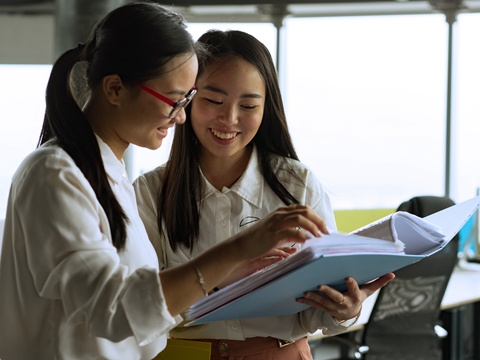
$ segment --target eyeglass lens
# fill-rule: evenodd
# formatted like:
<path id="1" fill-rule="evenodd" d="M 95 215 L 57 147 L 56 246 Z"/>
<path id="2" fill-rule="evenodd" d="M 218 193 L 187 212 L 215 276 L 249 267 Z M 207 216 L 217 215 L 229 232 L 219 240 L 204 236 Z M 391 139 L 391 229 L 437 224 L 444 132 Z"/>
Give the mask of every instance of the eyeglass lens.
<path id="1" fill-rule="evenodd" d="M 190 103 L 197 91 L 196 87 L 189 92 L 185 98 L 177 102 L 173 107 L 169 115 L 170 119 L 174 118 L 178 113 Z"/>

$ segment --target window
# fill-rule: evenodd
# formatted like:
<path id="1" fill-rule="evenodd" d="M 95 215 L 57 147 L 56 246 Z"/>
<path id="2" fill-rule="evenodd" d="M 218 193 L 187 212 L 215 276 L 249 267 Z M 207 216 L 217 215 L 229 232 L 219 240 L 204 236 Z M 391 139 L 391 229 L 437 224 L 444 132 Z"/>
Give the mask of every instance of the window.
<path id="1" fill-rule="evenodd" d="M 447 25 L 443 15 L 411 16 L 346 17 L 305 19 L 291 19 L 286 22 L 286 76 L 284 93 L 289 124 L 300 159 L 312 169 L 329 192 L 334 208 L 394 208 L 410 197 L 423 194 L 442 195 L 444 183 L 444 152 L 447 40 Z"/>
<path id="2" fill-rule="evenodd" d="M 453 94 L 456 105 L 452 117 L 455 124 L 453 135 L 453 171 L 452 182 L 453 192 L 452 197 L 458 201 L 463 201 L 476 195 L 476 191 L 480 186 L 480 143 L 478 139 L 480 135 L 480 49 L 478 45 L 478 35 L 480 31 L 480 14 L 460 14 L 458 18 L 458 23 L 454 31 L 455 35 L 454 70 L 456 77 Z"/>
<path id="3" fill-rule="evenodd" d="M 22 160 L 32 151 L 36 148 L 42 126 L 45 109 L 45 91 L 51 69 L 51 65 L 0 65 L 0 111 L 1 126 L 0 137 L 0 163 L 2 167 L 0 174 L 0 219 L 5 217 L 8 196 L 12 177 Z"/>

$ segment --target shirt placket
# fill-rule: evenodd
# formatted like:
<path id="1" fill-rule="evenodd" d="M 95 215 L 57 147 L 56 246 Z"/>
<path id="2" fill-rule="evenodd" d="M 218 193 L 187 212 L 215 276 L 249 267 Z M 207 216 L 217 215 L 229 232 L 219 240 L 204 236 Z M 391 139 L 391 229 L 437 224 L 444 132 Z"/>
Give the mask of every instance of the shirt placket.
<path id="1" fill-rule="evenodd" d="M 230 225 L 231 207 L 231 200 L 225 195 L 220 192 L 217 196 L 217 204 L 215 214 L 215 228 L 216 244 L 228 238 L 230 235 L 231 223 Z"/>
<path id="2" fill-rule="evenodd" d="M 217 193 L 217 202 L 215 214 L 215 224 L 216 244 L 226 239 L 231 236 L 231 221 L 232 205 L 231 201 L 227 195 L 222 193 Z M 230 320 L 226 322 L 229 339 L 237 339 L 241 337 L 242 330 L 240 324 L 239 320 Z"/>

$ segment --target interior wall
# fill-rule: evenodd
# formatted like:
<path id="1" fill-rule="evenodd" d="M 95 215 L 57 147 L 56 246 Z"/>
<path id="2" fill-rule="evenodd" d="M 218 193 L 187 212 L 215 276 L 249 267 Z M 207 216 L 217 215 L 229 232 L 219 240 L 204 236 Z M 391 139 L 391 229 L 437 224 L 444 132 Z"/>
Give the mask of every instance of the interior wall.
<path id="1" fill-rule="evenodd" d="M 0 14 L 0 64 L 52 64 L 54 51 L 54 15 L 36 15 Z"/>

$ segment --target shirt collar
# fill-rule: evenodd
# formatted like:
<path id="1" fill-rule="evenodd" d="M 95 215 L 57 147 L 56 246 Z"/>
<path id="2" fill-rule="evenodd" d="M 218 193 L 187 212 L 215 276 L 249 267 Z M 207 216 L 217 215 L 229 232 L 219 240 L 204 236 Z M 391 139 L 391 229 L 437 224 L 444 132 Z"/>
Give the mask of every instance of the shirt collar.
<path id="1" fill-rule="evenodd" d="M 124 161 L 119 161 L 109 146 L 96 134 L 95 135 L 98 142 L 102 158 L 106 173 L 110 180 L 117 184 L 121 182 L 123 178 L 127 176 Z"/>
<path id="2" fill-rule="evenodd" d="M 249 161 L 245 170 L 241 177 L 237 180 L 233 186 L 229 189 L 224 188 L 223 193 L 230 191 L 235 193 L 246 201 L 259 208 L 263 207 L 262 206 L 264 187 L 264 180 L 258 160 L 257 150 L 254 144 L 253 149 Z M 202 201 L 209 196 L 219 191 L 211 185 L 202 173 L 202 177 L 204 180 L 205 185 L 204 194 Z"/>

